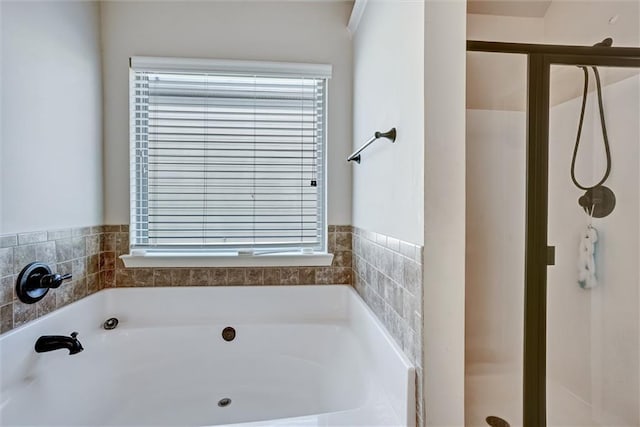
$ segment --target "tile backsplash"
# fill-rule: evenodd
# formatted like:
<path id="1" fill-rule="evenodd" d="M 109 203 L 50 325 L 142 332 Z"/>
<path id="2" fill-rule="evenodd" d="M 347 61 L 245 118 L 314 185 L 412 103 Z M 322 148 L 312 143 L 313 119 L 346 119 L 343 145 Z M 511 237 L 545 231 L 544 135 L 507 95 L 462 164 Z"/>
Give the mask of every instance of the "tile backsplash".
<path id="1" fill-rule="evenodd" d="M 330 225 L 328 235 L 328 250 L 335 255 L 332 266 L 326 267 L 215 268 L 125 268 L 119 256 L 129 252 L 129 225 L 102 225 L 98 226 L 5 235 L 0 236 L 0 333 L 5 332 L 101 289 L 112 287 L 263 285 L 352 284 L 352 227 L 347 225 Z M 61 274 L 72 273 L 73 279 L 47 294 L 45 298 L 35 304 L 25 304 L 16 299 L 14 288 L 17 275 L 25 265 L 36 260 L 49 264 L 53 271 Z"/>
<path id="2" fill-rule="evenodd" d="M 100 284 L 99 264 L 103 226 L 84 227 L 4 235 L 0 236 L 0 332 L 5 332 L 99 290 Z M 35 304 L 25 304 L 16 299 L 14 287 L 17 276 L 26 265 L 35 260 L 48 264 L 52 271 L 62 274 L 72 273 L 73 279 L 63 283 L 59 288 L 49 292 L 42 300 Z"/>
<path id="3" fill-rule="evenodd" d="M 354 227 L 352 234 L 353 241 L 352 248 L 353 266 L 354 272 L 353 285 L 363 299 L 382 322 L 397 343 L 416 367 L 416 375 L 417 426 L 423 425 L 422 395 L 422 339 L 423 247 L 406 242 L 381 234 Z"/>
<path id="4" fill-rule="evenodd" d="M 160 286 L 198 286 L 273 285 L 336 284 L 352 284 L 352 249 L 351 226 L 339 225 L 329 226 L 328 241 L 329 252 L 334 254 L 333 264 L 329 267 L 281 267 L 247 268 L 125 268 L 120 256 L 129 252 L 129 234 L 128 225 L 105 226 L 102 250 L 100 254 L 100 271 L 103 287 Z"/>

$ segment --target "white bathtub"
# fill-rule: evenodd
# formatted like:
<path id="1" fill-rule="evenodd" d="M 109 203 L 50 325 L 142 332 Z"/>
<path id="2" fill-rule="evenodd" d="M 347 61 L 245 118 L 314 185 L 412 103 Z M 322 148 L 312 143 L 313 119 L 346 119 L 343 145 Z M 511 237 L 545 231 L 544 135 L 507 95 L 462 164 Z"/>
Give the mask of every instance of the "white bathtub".
<path id="1" fill-rule="evenodd" d="M 196 426 L 235 424 L 259 426 L 415 425 L 414 369 L 357 294 L 349 286 L 287 286 L 283 287 L 218 287 L 130 288 L 105 290 L 0 336 L 0 425 L 158 426 L 163 425 Z M 76 330 L 85 350 L 73 356 L 62 350 L 39 354 L 34 351 L 34 343 L 40 335 L 67 335 Z M 231 343 L 222 339 L 221 332 L 227 325 L 236 329 L 236 337 Z M 110 317 L 119 318 L 119 326 L 113 330 L 102 329 L 103 322 Z M 217 402 L 225 398 L 232 399 L 228 406 L 220 407 Z"/>

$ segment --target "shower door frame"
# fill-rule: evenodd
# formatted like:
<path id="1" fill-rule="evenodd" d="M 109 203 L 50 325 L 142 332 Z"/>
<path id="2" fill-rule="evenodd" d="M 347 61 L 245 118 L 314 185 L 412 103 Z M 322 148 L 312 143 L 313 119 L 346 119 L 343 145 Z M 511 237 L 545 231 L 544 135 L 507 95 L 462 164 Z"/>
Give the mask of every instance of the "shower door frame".
<path id="1" fill-rule="evenodd" d="M 526 189 L 524 306 L 523 391 L 523 427 L 546 427 L 546 395 L 547 267 L 554 264 L 553 249 L 548 246 L 548 187 L 550 88 L 551 65 L 578 65 L 640 68 L 640 48 L 616 47 L 598 47 L 471 41 L 467 41 L 467 52 L 484 52 L 527 55 L 527 96 Z"/>

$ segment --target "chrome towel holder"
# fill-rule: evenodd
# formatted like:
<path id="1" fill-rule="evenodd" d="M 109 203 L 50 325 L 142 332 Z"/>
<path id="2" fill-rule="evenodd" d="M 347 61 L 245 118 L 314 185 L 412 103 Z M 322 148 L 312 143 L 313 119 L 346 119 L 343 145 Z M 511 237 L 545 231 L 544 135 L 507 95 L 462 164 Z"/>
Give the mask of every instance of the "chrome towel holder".
<path id="1" fill-rule="evenodd" d="M 372 138 L 371 138 L 357 150 L 348 157 L 346 161 L 354 161 L 359 164 L 361 162 L 361 158 L 360 153 L 375 141 L 381 138 L 385 138 L 389 139 L 393 144 L 396 139 L 396 128 L 393 128 L 386 132 L 381 132 L 377 131 Z"/>

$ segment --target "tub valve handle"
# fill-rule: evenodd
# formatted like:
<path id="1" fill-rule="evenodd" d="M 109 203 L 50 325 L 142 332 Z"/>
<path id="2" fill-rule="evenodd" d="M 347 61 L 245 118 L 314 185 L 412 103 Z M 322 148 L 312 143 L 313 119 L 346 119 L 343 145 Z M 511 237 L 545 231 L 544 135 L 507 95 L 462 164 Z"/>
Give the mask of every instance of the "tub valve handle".
<path id="1" fill-rule="evenodd" d="M 60 287 L 64 281 L 72 278 L 72 274 L 66 274 L 62 275 L 52 272 L 51 268 L 46 264 L 41 262 L 32 262 L 23 268 L 18 276 L 15 289 L 17 297 L 23 302 L 29 304 L 35 303 L 45 296 L 49 289 L 54 289 Z"/>
<path id="2" fill-rule="evenodd" d="M 57 274 L 47 274 L 40 277 L 39 284 L 35 287 L 46 288 L 57 288 L 61 285 L 63 281 L 71 279 L 73 275 L 69 274 L 62 275 L 55 273 Z"/>

